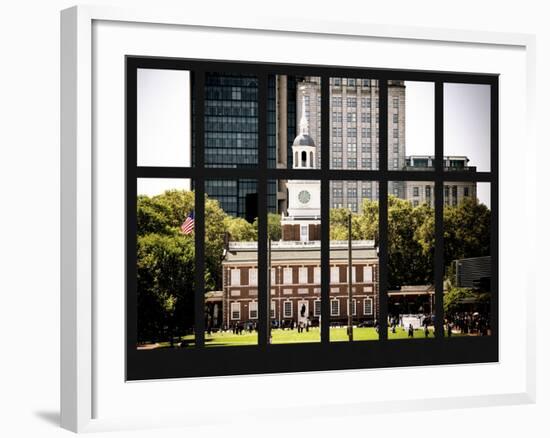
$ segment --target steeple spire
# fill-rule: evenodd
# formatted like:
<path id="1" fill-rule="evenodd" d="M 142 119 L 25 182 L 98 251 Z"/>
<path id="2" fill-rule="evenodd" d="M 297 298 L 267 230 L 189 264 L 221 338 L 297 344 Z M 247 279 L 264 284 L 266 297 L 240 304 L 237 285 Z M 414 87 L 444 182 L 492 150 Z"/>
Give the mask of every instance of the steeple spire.
<path id="1" fill-rule="evenodd" d="M 305 135 L 309 134 L 309 125 L 308 121 L 306 117 L 306 102 L 305 95 L 304 93 L 302 100 L 302 111 L 300 123 L 300 134 L 304 134 Z"/>
<path id="2" fill-rule="evenodd" d="M 315 153 L 316 155 L 316 148 L 314 140 L 309 134 L 309 124 L 306 115 L 306 102 L 305 95 L 302 95 L 302 105 L 300 122 L 299 124 L 300 132 L 295 138 L 292 146 L 293 162 L 293 168 L 315 168 L 316 160 Z"/>

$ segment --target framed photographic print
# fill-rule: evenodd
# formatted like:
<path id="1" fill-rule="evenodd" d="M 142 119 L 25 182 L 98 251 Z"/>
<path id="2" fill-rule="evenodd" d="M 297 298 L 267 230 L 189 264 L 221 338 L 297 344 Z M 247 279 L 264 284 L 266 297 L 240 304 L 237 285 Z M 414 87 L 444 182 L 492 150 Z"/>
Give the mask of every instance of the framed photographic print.
<path id="1" fill-rule="evenodd" d="M 62 201 L 63 232 L 62 343 L 63 348 L 62 425 L 73 430 L 109 428 L 115 424 L 150 425 L 185 412 L 194 414 L 174 424 L 200 423 L 206 414 L 199 409 L 211 394 L 250 391 L 257 402 L 249 415 L 265 415 L 274 405 L 320 413 L 330 406 L 373 406 L 387 401 L 385 382 L 393 381 L 395 407 L 411 399 L 451 406 L 530 401 L 532 394 L 529 293 L 530 265 L 517 256 L 526 235 L 527 209 L 514 209 L 511 200 L 529 200 L 533 182 L 527 175 L 526 158 L 513 153 L 514 142 L 533 148 L 525 118 L 529 103 L 529 37 L 483 33 L 450 33 L 363 25 L 326 28 L 318 22 L 299 29 L 282 23 L 212 25 L 198 20 L 77 7 L 62 13 Z M 231 408 L 214 413 L 219 421 L 232 417 Z M 292 397 L 298 384 L 304 397 Z M 183 400 L 177 396 L 183 391 L 194 396 Z"/>

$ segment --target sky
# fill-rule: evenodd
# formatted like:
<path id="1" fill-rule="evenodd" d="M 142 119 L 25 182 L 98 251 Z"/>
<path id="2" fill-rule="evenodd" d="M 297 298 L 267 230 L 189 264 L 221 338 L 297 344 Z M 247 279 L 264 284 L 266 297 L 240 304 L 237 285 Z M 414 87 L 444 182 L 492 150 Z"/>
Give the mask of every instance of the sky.
<path id="1" fill-rule="evenodd" d="M 476 166 L 478 171 L 490 171 L 490 86 L 474 84 L 444 84 L 444 155 L 468 156 L 470 166 Z M 406 81 L 406 120 L 406 131 L 405 135 L 406 155 L 434 155 L 434 84 L 427 82 L 416 82 Z M 490 207 L 490 184 L 478 184 L 477 190 L 480 201 Z"/>
<path id="2" fill-rule="evenodd" d="M 171 70 L 138 69 L 137 78 L 137 129 L 138 166 L 171 166 L 186 167 L 190 166 L 190 152 L 191 148 L 190 139 L 191 120 L 190 105 L 190 71 Z"/>

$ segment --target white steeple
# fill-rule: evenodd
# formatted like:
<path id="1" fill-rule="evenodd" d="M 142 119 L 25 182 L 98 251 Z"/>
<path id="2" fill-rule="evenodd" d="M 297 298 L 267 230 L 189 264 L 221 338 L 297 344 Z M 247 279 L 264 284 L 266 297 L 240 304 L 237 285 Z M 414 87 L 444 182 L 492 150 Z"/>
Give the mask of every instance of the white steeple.
<path id="1" fill-rule="evenodd" d="M 287 180 L 288 206 L 287 213 L 282 220 L 284 240 L 298 240 L 302 241 L 319 240 L 320 224 L 320 180 Z M 316 146 L 313 139 L 309 134 L 309 124 L 306 115 L 306 100 L 304 95 L 302 99 L 299 133 L 294 140 L 292 147 L 294 169 L 314 169 L 316 165 Z"/>
<path id="2" fill-rule="evenodd" d="M 309 123 L 306 117 L 306 110 L 305 106 L 306 106 L 305 94 L 302 99 L 302 112 L 300 122 L 300 134 L 305 135 L 309 135 Z"/>
<path id="3" fill-rule="evenodd" d="M 306 115 L 306 106 L 305 95 L 303 95 L 302 104 L 300 124 L 300 133 L 294 140 L 292 148 L 293 154 L 293 168 L 302 168 L 300 169 L 308 168 L 310 169 L 315 168 L 316 160 L 316 148 L 314 140 L 309 134 L 309 124 Z"/>

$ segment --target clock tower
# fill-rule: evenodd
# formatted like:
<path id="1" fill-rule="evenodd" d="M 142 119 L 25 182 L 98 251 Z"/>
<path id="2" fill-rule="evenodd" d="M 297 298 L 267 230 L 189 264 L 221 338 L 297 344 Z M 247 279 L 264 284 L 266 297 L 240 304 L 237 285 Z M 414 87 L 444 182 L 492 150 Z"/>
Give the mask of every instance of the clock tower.
<path id="1" fill-rule="evenodd" d="M 320 240 L 320 180 L 289 180 L 287 184 L 288 196 L 288 213 L 282 217 L 282 228 L 283 240 L 292 240 L 305 242 L 309 241 Z M 305 101 L 302 107 L 302 114 L 300 122 L 300 133 L 295 139 L 292 146 L 293 169 L 315 169 L 317 160 L 317 148 L 313 139 L 309 134 L 309 128 L 305 113 Z"/>

